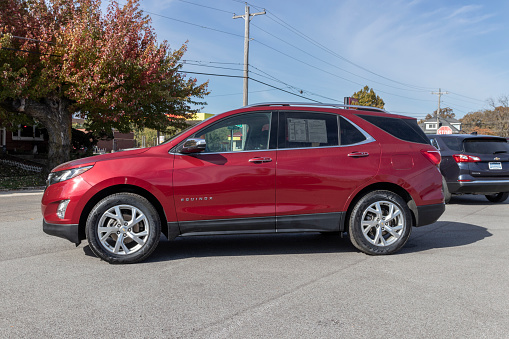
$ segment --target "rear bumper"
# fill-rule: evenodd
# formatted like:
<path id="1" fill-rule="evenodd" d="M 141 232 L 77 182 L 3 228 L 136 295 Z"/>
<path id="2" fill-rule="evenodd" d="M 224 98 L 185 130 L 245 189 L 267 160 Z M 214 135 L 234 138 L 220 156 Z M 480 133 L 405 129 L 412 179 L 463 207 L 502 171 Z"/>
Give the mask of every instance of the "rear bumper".
<path id="1" fill-rule="evenodd" d="M 447 183 L 448 188 L 451 193 L 490 193 L 509 192 L 509 180 L 472 180 L 474 181 L 452 182 Z"/>
<path id="2" fill-rule="evenodd" d="M 415 226 L 418 227 L 434 223 L 438 220 L 440 216 L 444 213 L 445 209 L 445 203 L 440 204 L 426 205 L 421 206 L 417 206 L 416 222 Z"/>
<path id="3" fill-rule="evenodd" d="M 79 237 L 79 224 L 53 224 L 47 223 L 43 218 L 43 231 L 47 234 L 63 238 L 68 240 L 78 245 L 79 245 L 81 241 Z"/>

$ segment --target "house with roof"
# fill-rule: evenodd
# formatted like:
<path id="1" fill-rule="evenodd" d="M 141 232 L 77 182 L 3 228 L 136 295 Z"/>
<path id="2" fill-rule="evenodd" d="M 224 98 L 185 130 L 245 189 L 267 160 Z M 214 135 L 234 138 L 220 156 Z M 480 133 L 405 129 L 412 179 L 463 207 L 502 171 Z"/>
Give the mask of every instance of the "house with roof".
<path id="1" fill-rule="evenodd" d="M 2 126 L 2 122 L 0 120 L 0 155 L 9 151 L 19 153 L 43 153 L 47 152 L 48 140 L 46 129 L 30 125 L 19 125 L 18 128 L 12 131 Z"/>
<path id="2" fill-rule="evenodd" d="M 446 118 L 440 117 L 438 119 L 435 117 L 428 119 L 418 125 L 426 134 L 457 134 L 461 133 L 461 123 L 459 120 L 452 118 Z"/>

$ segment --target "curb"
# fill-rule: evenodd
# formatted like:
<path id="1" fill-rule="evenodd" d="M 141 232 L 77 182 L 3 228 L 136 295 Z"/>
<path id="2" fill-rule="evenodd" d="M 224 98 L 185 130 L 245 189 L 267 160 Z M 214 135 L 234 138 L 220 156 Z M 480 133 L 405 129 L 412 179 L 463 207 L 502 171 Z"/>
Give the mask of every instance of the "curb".
<path id="1" fill-rule="evenodd" d="M 28 187 L 26 188 L 22 188 L 14 190 L 8 189 L 0 189 L 0 197 L 12 196 L 21 195 L 35 195 L 44 193 L 45 187 Z"/>

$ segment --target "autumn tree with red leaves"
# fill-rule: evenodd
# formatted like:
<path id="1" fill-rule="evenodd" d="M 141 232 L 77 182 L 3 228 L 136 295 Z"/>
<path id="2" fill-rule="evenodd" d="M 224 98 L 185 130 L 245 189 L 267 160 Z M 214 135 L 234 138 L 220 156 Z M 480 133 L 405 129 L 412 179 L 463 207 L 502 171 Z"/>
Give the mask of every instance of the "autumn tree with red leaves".
<path id="1" fill-rule="evenodd" d="M 47 129 L 49 137 L 48 165 L 49 169 L 69 159 L 71 140 L 71 116 L 77 114 L 88 119 L 92 130 L 107 130 L 113 127 L 125 132 L 133 128 L 146 127 L 164 131 L 174 127 L 183 127 L 187 118 L 192 117 L 196 111 L 191 106 L 205 104 L 198 101 L 207 94 L 207 84 L 197 84 L 196 79 L 188 78 L 178 71 L 182 66 L 181 59 L 186 49 L 186 43 L 176 50 L 171 50 L 167 42 L 158 43 L 148 16 L 144 16 L 139 7 L 138 0 L 130 0 L 123 6 L 111 1 L 105 14 L 101 13 L 100 1 L 88 0 L 1 0 L 0 8 L 0 114 L 11 119 L 25 115 L 40 123 Z"/>

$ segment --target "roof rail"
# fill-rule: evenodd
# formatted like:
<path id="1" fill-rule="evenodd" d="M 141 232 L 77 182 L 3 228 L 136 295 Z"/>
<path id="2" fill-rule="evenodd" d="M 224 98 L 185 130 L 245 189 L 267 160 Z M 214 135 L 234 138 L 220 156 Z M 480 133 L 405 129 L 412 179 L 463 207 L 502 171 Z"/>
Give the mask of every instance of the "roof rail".
<path id="1" fill-rule="evenodd" d="M 311 106 L 320 107 L 327 106 L 325 107 L 346 108 L 352 108 L 365 110 L 372 111 L 377 111 L 381 112 L 390 113 L 384 110 L 377 107 L 366 106 L 352 105 L 348 105 L 336 103 L 326 103 L 304 102 L 263 102 L 265 103 L 260 103 L 244 106 L 244 108 L 254 107 L 267 106 Z"/>

